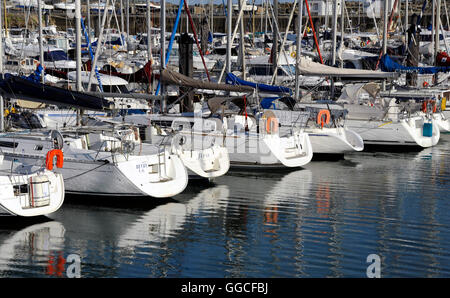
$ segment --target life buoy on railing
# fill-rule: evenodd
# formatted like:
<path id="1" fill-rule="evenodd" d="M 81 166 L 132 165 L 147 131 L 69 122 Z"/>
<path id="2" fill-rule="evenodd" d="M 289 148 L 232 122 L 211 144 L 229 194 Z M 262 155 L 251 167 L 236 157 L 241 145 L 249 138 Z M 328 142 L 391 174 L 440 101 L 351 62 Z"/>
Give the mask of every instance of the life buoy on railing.
<path id="1" fill-rule="evenodd" d="M 278 125 L 278 121 L 276 117 L 268 117 L 267 120 L 266 125 L 266 129 L 267 133 L 272 134 L 272 133 L 276 133 L 278 129 L 279 123 Z"/>
<path id="2" fill-rule="evenodd" d="M 317 124 L 321 125 L 322 129 L 324 125 L 325 124 L 329 124 L 331 116 L 329 110 L 328 110 L 323 109 L 319 111 L 317 118 Z M 325 116 L 325 120 L 324 121 L 323 116 Z"/>
<path id="3" fill-rule="evenodd" d="M 296 53 L 294 50 L 292 53 L 291 51 L 291 56 L 292 58 L 296 58 Z"/>
<path id="4" fill-rule="evenodd" d="M 432 102 L 433 106 L 433 113 L 436 113 L 437 109 L 437 105 L 436 101 L 434 101 Z"/>
<path id="5" fill-rule="evenodd" d="M 441 111 L 445 111 L 446 109 L 446 97 L 443 97 L 441 101 Z"/>
<path id="6" fill-rule="evenodd" d="M 64 158 L 62 150 L 58 149 L 53 149 L 48 152 L 46 156 L 46 167 L 48 170 L 52 170 L 53 168 L 53 162 L 55 155 L 57 159 L 56 165 L 58 168 L 62 168 L 63 166 Z"/>

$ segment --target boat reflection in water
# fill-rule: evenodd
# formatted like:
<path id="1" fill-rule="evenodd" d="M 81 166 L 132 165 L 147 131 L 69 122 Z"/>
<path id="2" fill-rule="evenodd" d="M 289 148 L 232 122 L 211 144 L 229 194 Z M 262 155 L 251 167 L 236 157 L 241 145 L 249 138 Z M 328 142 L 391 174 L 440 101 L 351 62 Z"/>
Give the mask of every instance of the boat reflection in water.
<path id="1" fill-rule="evenodd" d="M 442 144 L 416 152 L 360 152 L 347 154 L 344 160 L 311 162 L 304 169 L 285 172 L 231 171 L 208 185 L 190 184 L 183 193 L 169 199 L 149 200 L 128 200 L 126 206 L 119 200 L 107 199 L 103 201 L 68 199 L 61 209 L 49 216 L 55 221 L 47 224 L 61 225 L 61 229 L 51 227 L 48 232 L 28 232 L 34 225 L 22 230 L 3 228 L 0 232 L 0 275 L 5 276 L 50 276 L 60 273 L 65 277 L 69 262 L 62 264 L 70 254 L 79 255 L 81 262 L 81 277 L 271 277 L 366 277 L 367 258 L 371 253 L 381 257 L 381 277 L 440 277 L 449 275 L 450 254 L 443 250 L 450 242 L 448 211 L 449 159 L 448 136 L 444 136 Z M 45 250 L 40 243 L 50 243 Z M 44 238 L 45 233 L 49 241 L 35 240 Z"/>
<path id="2" fill-rule="evenodd" d="M 48 219 L 39 218 L 32 220 L 22 220 L 22 223 L 27 221 L 30 225 L 16 231 L 14 226 L 9 233 L 0 233 L 0 277 L 15 277 L 19 276 L 26 277 L 64 276 L 65 272 L 65 254 L 64 250 L 65 232 L 64 226 L 60 222 L 52 221 Z M 32 223 L 39 221 L 42 221 L 38 223 Z"/>

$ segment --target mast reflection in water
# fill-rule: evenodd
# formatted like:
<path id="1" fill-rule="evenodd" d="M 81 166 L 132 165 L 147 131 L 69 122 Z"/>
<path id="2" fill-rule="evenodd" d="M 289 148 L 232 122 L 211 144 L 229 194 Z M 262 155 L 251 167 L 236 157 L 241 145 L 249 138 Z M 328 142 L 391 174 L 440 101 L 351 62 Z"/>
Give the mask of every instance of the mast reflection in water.
<path id="1" fill-rule="evenodd" d="M 284 173 L 232 172 L 215 180 L 213 185 L 191 185 L 181 194 L 168 200 L 140 199 L 107 201 L 90 199 L 69 199 L 60 210 L 47 218 L 13 224 L 0 217 L 0 277 L 65 277 L 69 263 L 66 258 L 73 253 L 81 259 L 80 277 L 366 277 L 367 255 L 377 254 L 381 261 L 381 277 L 450 277 L 450 256 L 448 249 L 450 245 L 450 197 L 449 193 L 450 171 L 450 135 L 442 135 L 439 145 L 418 152 L 400 153 L 378 152 L 360 152 L 348 155 L 341 161 L 313 161 L 302 169 Z"/>

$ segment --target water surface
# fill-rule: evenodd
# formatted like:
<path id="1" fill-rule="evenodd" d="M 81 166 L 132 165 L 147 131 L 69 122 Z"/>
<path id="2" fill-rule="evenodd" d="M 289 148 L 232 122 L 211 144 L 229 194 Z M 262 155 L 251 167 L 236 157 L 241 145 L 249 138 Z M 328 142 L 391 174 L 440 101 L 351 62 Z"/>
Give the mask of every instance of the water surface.
<path id="1" fill-rule="evenodd" d="M 13 220 L 0 217 L 0 277 L 65 277 L 68 264 L 64 262 L 71 253 L 80 256 L 80 277 L 284 277 L 366 277 L 367 255 L 376 254 L 381 258 L 381 277 L 450 277 L 450 194 L 450 135 L 444 134 L 437 146 L 416 152 L 363 152 L 349 154 L 341 161 L 313 161 L 302 169 L 288 172 L 232 172 L 209 185 L 193 184 L 183 193 L 170 199 L 156 200 L 151 198 L 111 200 L 92 198 L 69 197 L 59 211 L 47 217 L 29 220 Z"/>

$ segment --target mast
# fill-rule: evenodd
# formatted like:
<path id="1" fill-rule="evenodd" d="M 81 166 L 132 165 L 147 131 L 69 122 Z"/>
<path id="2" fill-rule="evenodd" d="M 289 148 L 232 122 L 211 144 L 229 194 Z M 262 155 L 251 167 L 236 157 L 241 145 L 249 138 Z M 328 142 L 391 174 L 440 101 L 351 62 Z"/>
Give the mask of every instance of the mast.
<path id="1" fill-rule="evenodd" d="M 441 5 L 441 1 L 439 0 L 434 0 L 436 1 L 436 5 L 435 24 L 435 28 L 434 26 L 435 34 L 435 44 L 434 55 L 435 61 L 440 48 L 440 17 Z"/>
<path id="2" fill-rule="evenodd" d="M 40 63 L 43 68 L 44 66 L 44 56 L 43 47 L 42 20 L 42 13 L 41 0 L 38 0 L 38 16 L 39 36 L 39 43 Z M 41 82 L 44 83 L 44 77 L 45 79 L 44 73 L 42 73 L 41 78 Z"/>
<path id="3" fill-rule="evenodd" d="M 294 16 L 295 10 L 295 8 L 297 4 L 297 0 L 294 0 L 294 2 L 292 8 L 286 28 L 283 40 L 282 41 L 281 46 L 279 47 L 287 62 L 288 60 L 286 53 L 284 49 L 284 46 L 286 42 L 289 28 L 290 28 L 291 23 Z M 279 63 L 278 59 L 280 58 L 281 54 L 280 52 L 280 55 L 277 56 L 277 60 L 276 63 L 277 67 L 272 76 L 271 83 L 272 85 L 275 81 L 276 77 L 278 71 L 277 71 Z M 276 22 L 275 25 L 277 25 Z"/>
<path id="4" fill-rule="evenodd" d="M 300 61 L 301 51 L 302 29 L 302 20 L 303 4 L 303 0 L 300 0 L 300 2 L 298 8 L 298 24 L 296 42 L 296 53 L 295 84 L 295 99 L 298 100 L 300 99 L 300 90 L 299 77 L 300 73 L 299 71 Z"/>
<path id="5" fill-rule="evenodd" d="M 440 49 L 440 20 L 441 4 L 441 0 L 434 0 L 437 1 L 436 6 L 436 11 L 435 30 L 435 42 L 434 59 L 434 63 L 436 66 L 437 58 L 436 60 L 439 51 Z M 438 74 L 436 71 L 435 78 L 435 83 L 439 82 L 438 81 Z M 445 41 L 445 37 L 444 35 L 444 39 Z"/>
<path id="6" fill-rule="evenodd" d="M 0 41 L 2 41 L 3 35 L 3 26 L 2 17 L 3 19 L 2 12 L 2 6 L 6 0 L 0 0 L 0 37 Z M 0 74 L 3 78 L 3 42 L 0 42 Z M 3 113 L 3 109 L 1 109 L 2 114 Z M 1 124 L 3 125 L 3 121 Z M 6 18 L 6 13 L 5 16 Z M 5 32 L 7 31 L 6 29 Z"/>
<path id="7" fill-rule="evenodd" d="M 390 0 L 384 0 L 384 12 L 383 10 L 384 15 L 383 34 L 383 43 L 382 52 L 384 56 L 387 52 L 387 34 L 388 26 L 387 22 L 388 14 L 388 1 Z M 386 89 L 386 82 L 384 79 L 382 85 L 382 90 L 385 91 Z"/>
<path id="8" fill-rule="evenodd" d="M 166 52 L 165 39 L 166 19 L 165 8 L 166 0 L 161 0 L 160 5 L 160 25 L 161 29 L 160 34 L 160 46 L 161 50 L 160 51 L 161 55 L 160 64 L 160 74 L 165 68 Z M 163 82 L 161 80 L 161 85 L 160 92 L 161 90 L 161 95 L 164 95 L 165 91 L 165 87 Z M 162 103 L 161 110 L 161 112 L 165 112 L 166 107 L 166 103 L 165 98 Z"/>
<path id="9" fill-rule="evenodd" d="M 345 0 L 341 0 L 341 11 L 340 26 L 341 26 L 340 47 L 342 50 L 343 52 L 344 48 L 344 32 L 345 20 L 344 16 L 345 12 Z M 341 61 L 340 66 L 342 69 L 343 67 L 343 61 Z"/>
<path id="10" fill-rule="evenodd" d="M 81 58 L 81 5 L 80 0 L 75 0 L 75 13 L 76 35 L 76 90 L 78 91 L 82 91 L 81 76 L 81 63 L 82 65 Z M 98 46 L 97 49 L 99 48 Z"/>
<path id="11" fill-rule="evenodd" d="M 128 41 L 130 30 L 129 14 L 130 8 L 130 0 L 126 0 L 126 35 L 127 53 L 128 56 L 129 50 Z"/>
<path id="12" fill-rule="evenodd" d="M 213 18 L 214 10 L 214 5 L 213 0 L 210 0 L 210 31 L 212 35 L 214 32 L 214 25 L 213 21 L 214 17 Z"/>
<path id="13" fill-rule="evenodd" d="M 275 24 L 273 27 L 273 34 L 272 41 L 273 39 L 272 54 L 272 66 L 274 74 L 275 81 L 274 82 L 276 85 L 276 78 L 277 78 L 276 74 L 278 66 L 278 24 L 277 26 L 278 20 L 278 0 L 274 0 L 273 7 L 274 12 L 273 21 Z"/>
<path id="14" fill-rule="evenodd" d="M 99 34 L 97 41 L 97 48 L 95 52 L 94 58 L 89 75 L 88 86 L 87 91 L 90 91 L 92 80 L 92 76 L 96 69 L 97 61 L 101 51 L 101 46 L 103 42 L 103 30 L 106 20 L 107 14 L 109 10 L 105 9 L 102 18 Z M 105 8 L 106 6 L 107 8 L 109 4 L 109 0 L 106 0 Z"/>
<path id="15" fill-rule="evenodd" d="M 265 13 L 264 28 L 264 39 L 267 34 L 268 22 L 268 5 L 267 1 L 269 0 L 264 0 L 264 9 L 263 9 Z"/>
<path id="16" fill-rule="evenodd" d="M 232 20 L 232 0 L 227 0 L 227 31 L 226 29 L 227 35 L 227 39 L 226 58 L 226 69 L 227 73 L 231 73 L 231 44 Z"/>
<path id="17" fill-rule="evenodd" d="M 0 75 L 2 79 L 3 77 L 3 49 L 2 34 L 2 9 L 0 6 Z M 4 130 L 4 100 L 2 96 L 0 94 L 0 132 L 3 132 Z M 4 2 L 6 0 L 4 0 L 0 2 Z"/>
<path id="18" fill-rule="evenodd" d="M 333 26 L 332 45 L 332 57 L 331 66 L 335 67 L 336 61 L 336 46 L 337 28 L 337 24 L 338 4 L 338 0 L 334 0 L 334 4 L 333 9 L 334 7 L 333 18 Z M 334 98 L 335 92 L 335 86 L 334 82 L 335 80 L 333 77 L 331 80 L 331 98 Z"/>
<path id="19" fill-rule="evenodd" d="M 124 13 L 123 0 L 120 0 L 120 17 L 121 25 L 120 23 L 121 28 L 120 29 L 122 37 L 124 32 L 125 32 L 125 26 Z"/>
<path id="20" fill-rule="evenodd" d="M 332 45 L 332 57 L 331 66 L 335 66 L 336 62 L 336 49 L 337 27 L 337 23 L 338 5 L 338 0 L 334 0 L 334 4 L 333 6 L 334 10 L 333 15 L 333 26 Z"/>
<path id="21" fill-rule="evenodd" d="M 435 20 L 436 2 L 435 0 L 431 0 L 432 2 L 432 27 L 431 38 L 431 42 L 434 46 L 435 39 L 435 35 L 433 33 L 434 29 L 435 31 L 436 25 Z"/>
<path id="22" fill-rule="evenodd" d="M 443 0 L 444 7 L 446 16 L 446 20 L 447 26 L 448 28 L 450 25 L 448 14 L 446 2 L 446 0 Z M 5 21 L 6 19 L 6 14 L 5 16 Z M 445 35 L 446 37 L 446 34 Z"/>
<path id="23" fill-rule="evenodd" d="M 264 2 L 262 2 L 261 4 L 260 23 L 260 30 L 261 32 L 265 31 L 263 29 L 263 21 L 264 9 L 265 5 L 264 7 Z"/>
<path id="24" fill-rule="evenodd" d="M 90 9 L 90 0 L 87 0 L 87 20 L 88 34 L 89 40 L 91 37 L 91 26 Z"/>
<path id="25" fill-rule="evenodd" d="M 405 29 L 406 33 L 408 31 L 409 15 L 409 0 L 405 0 L 405 22 L 404 20 L 405 24 Z M 407 37 L 406 35 L 406 39 L 407 41 Z"/>
<path id="26" fill-rule="evenodd" d="M 147 25 L 147 51 L 148 61 L 150 61 L 152 57 L 151 44 L 151 12 L 150 1 L 148 0 L 147 3 L 147 13 L 146 17 Z M 122 0 L 121 1 L 122 3 Z"/>
<path id="27" fill-rule="evenodd" d="M 76 91 L 82 91 L 81 76 L 81 5 L 80 0 L 75 0 L 75 23 L 76 33 L 75 31 L 76 39 Z M 81 123 L 82 111 L 81 109 L 77 109 L 76 125 L 79 126 Z M 98 51 L 99 47 L 97 47 Z"/>
<path id="28" fill-rule="evenodd" d="M 242 79 L 245 80 L 246 80 L 246 70 L 245 57 L 244 38 L 244 23 L 242 19 L 240 22 L 240 47 L 241 64 L 242 70 Z M 245 2 L 245 0 L 239 0 L 239 11 L 244 6 Z"/>

